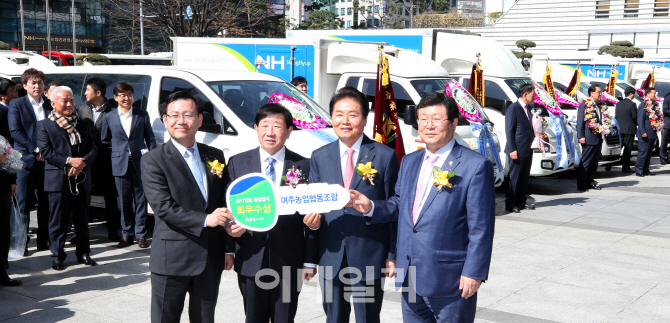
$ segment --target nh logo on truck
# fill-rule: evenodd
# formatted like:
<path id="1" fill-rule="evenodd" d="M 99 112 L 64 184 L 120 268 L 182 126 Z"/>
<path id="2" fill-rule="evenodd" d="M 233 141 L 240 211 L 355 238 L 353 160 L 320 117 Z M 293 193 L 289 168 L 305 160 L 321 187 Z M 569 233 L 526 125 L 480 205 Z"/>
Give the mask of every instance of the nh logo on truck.
<path id="1" fill-rule="evenodd" d="M 255 64 L 257 67 L 263 66 L 267 69 L 272 69 L 274 70 L 277 65 L 281 65 L 281 70 L 285 70 L 285 57 L 281 55 L 281 59 L 277 60 L 274 55 L 270 56 L 266 56 L 266 59 L 262 59 L 264 58 L 258 55 L 255 60 Z"/>

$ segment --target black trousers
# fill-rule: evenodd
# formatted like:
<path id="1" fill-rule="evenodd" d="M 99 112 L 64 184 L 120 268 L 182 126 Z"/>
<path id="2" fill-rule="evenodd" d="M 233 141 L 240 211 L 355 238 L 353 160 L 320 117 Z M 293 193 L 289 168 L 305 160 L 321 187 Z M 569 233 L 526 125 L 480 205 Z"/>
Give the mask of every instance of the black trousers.
<path id="1" fill-rule="evenodd" d="M 72 211 L 72 220 L 74 225 L 76 237 L 76 253 L 77 257 L 90 253 L 90 246 L 88 222 L 90 198 L 90 192 L 82 188 L 83 185 L 79 185 L 79 195 L 73 195 L 69 190 L 65 192 L 48 192 L 50 214 L 49 219 L 49 235 L 51 244 L 52 260 L 64 260 L 66 255 L 64 250 L 69 222 L 70 211 Z"/>
<path id="2" fill-rule="evenodd" d="M 666 162 L 668 162 L 668 150 L 667 146 L 670 140 L 670 129 L 666 129 L 664 128 L 661 133 L 661 137 L 660 142 L 661 140 L 660 153 L 660 158 Z"/>
<path id="3" fill-rule="evenodd" d="M 649 169 L 650 162 L 652 155 L 653 146 L 652 146 L 655 141 L 648 138 L 644 138 L 638 137 L 638 154 L 635 166 L 636 173 L 641 174 L 646 174 L 650 172 Z"/>
<path id="4" fill-rule="evenodd" d="M 162 275 L 151 273 L 152 298 L 151 303 L 151 323 L 179 323 L 183 309 L 186 293 L 189 293 L 189 318 L 191 323 L 214 323 L 214 317 L 222 271 L 222 269 L 217 269 L 208 261 L 202 273 L 196 276 L 174 276 Z"/>
<path id="5" fill-rule="evenodd" d="M 624 170 L 630 170 L 630 160 L 634 142 L 635 135 L 633 134 L 621 134 L 622 141 L 623 147 L 623 152 L 621 156 L 621 161 L 623 171 Z"/>
<path id="6" fill-rule="evenodd" d="M 122 176 L 114 176 L 117 191 L 121 198 L 121 223 L 123 231 L 123 237 L 133 237 L 136 239 L 143 238 L 147 232 L 146 222 L 147 218 L 147 202 L 144 193 L 140 176 L 131 160 L 129 160 L 126 174 Z M 136 206 L 133 208 L 133 201 Z"/>
<path id="7" fill-rule="evenodd" d="M 37 240 L 37 244 L 44 245 L 49 241 L 49 224 L 50 204 L 48 200 L 48 193 L 44 192 L 44 162 L 35 161 L 33 165 L 30 169 L 24 169 L 18 172 L 16 181 L 17 187 L 17 199 L 19 211 L 23 214 L 26 220 L 27 226 L 29 225 L 30 212 L 35 200 L 35 191 L 37 191 L 37 219 L 38 225 Z"/>
<path id="8" fill-rule="evenodd" d="M 12 202 L 11 193 L 0 193 L 0 270 L 8 269 L 8 256 L 10 244 L 10 226 L 11 214 Z"/>
<path id="9" fill-rule="evenodd" d="M 508 157 L 509 165 L 510 165 L 506 190 L 506 198 L 505 203 L 507 208 L 511 209 L 515 206 L 524 207 L 526 203 L 527 199 L 526 195 L 530 177 L 530 172 L 532 164 L 532 152 L 531 155 L 527 157 L 519 157 L 515 160 Z"/>
<path id="10" fill-rule="evenodd" d="M 117 193 L 116 186 L 111 184 L 114 180 L 114 176 L 112 175 L 110 155 L 101 156 L 99 153 L 91 168 L 91 172 L 94 189 L 98 194 L 102 194 L 105 204 L 106 227 L 109 235 L 117 234 L 121 224 L 120 213 L 118 208 Z"/>
<path id="11" fill-rule="evenodd" d="M 242 294 L 246 319 L 245 323 L 290 323 L 294 322 L 298 304 L 300 278 L 297 270 L 288 266 L 281 272 L 273 271 L 273 274 L 259 272 L 260 285 L 256 283 L 256 278 L 245 276 L 238 274 L 238 284 Z M 273 270 L 265 267 L 269 271 Z"/>
<path id="12" fill-rule="evenodd" d="M 324 310 L 327 317 L 326 323 L 349 323 L 352 301 L 355 313 L 355 318 L 357 323 L 380 323 L 380 314 L 382 306 L 383 296 L 383 278 L 366 281 L 360 280 L 360 274 L 350 272 L 336 275 L 333 280 L 327 280 L 320 276 L 320 280 Z M 343 259 L 341 267 L 344 272 L 349 268 L 345 250 L 343 254 Z M 342 275 L 347 281 L 340 281 Z M 357 268 L 361 271 L 365 271 L 365 268 Z"/>
<path id="13" fill-rule="evenodd" d="M 582 154 L 580 163 L 578 167 L 578 176 L 577 180 L 578 188 L 585 188 L 592 184 L 594 180 L 597 171 L 599 159 L 601 155 L 602 141 L 601 141 L 596 145 L 588 145 L 582 144 Z"/>

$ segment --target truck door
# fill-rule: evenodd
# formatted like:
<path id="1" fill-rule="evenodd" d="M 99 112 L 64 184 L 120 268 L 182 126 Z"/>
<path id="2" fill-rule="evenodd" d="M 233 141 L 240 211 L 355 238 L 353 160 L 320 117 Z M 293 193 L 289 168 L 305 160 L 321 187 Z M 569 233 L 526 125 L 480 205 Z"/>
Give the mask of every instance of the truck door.
<path id="1" fill-rule="evenodd" d="M 221 116 L 219 111 L 215 109 L 213 104 L 207 96 L 203 94 L 200 90 L 189 82 L 178 78 L 170 77 L 164 77 L 161 81 L 161 86 L 159 102 L 163 102 L 170 94 L 176 91 L 188 91 L 198 99 L 198 106 L 203 108 L 203 122 L 198 131 L 215 134 L 222 134 L 222 129 L 226 129 L 225 134 L 238 134 L 231 125 L 225 125 L 226 122 L 225 117 Z"/>

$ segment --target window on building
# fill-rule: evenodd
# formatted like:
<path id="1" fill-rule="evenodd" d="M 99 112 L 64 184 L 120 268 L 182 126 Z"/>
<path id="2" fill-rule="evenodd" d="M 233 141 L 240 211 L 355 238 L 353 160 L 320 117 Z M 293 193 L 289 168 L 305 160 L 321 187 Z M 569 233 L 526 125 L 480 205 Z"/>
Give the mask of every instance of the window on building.
<path id="1" fill-rule="evenodd" d="M 361 28 L 365 28 L 366 27 L 366 23 L 363 19 L 362 21 L 360 21 L 359 25 Z"/>
<path id="2" fill-rule="evenodd" d="M 353 8 L 347 8 L 347 15 L 352 15 L 353 11 Z"/>
<path id="3" fill-rule="evenodd" d="M 413 15 L 416 16 L 417 14 L 417 9 L 415 8 L 413 8 Z"/>
<path id="4" fill-rule="evenodd" d="M 352 21 L 347 21 L 347 26 L 348 28 L 352 26 Z"/>
<path id="5" fill-rule="evenodd" d="M 346 9 L 342 8 L 340 10 L 340 15 L 344 16 L 345 14 L 345 10 Z"/>
<path id="6" fill-rule="evenodd" d="M 380 21 L 379 19 L 375 19 L 374 21 L 374 25 L 378 27 L 379 25 L 380 27 Z"/>
<path id="7" fill-rule="evenodd" d="M 668 17 L 669 15 L 670 4 L 670 0 L 655 0 L 654 5 L 654 17 Z"/>
<path id="8" fill-rule="evenodd" d="M 639 5 L 639 0 L 625 0 L 625 4 L 624 15 L 625 18 L 634 18 L 638 17 Z"/>
<path id="9" fill-rule="evenodd" d="M 379 13 L 379 5 L 375 5 L 374 13 L 375 11 L 375 13 Z"/>
<path id="10" fill-rule="evenodd" d="M 598 0 L 600 1 L 596 1 L 596 18 L 603 19 L 608 19 L 611 7 L 611 0 Z"/>

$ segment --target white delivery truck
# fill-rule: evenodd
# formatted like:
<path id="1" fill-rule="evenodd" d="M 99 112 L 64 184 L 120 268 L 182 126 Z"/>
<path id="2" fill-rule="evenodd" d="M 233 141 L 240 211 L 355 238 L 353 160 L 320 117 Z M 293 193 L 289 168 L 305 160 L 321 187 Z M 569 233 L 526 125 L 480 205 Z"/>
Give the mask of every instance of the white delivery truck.
<path id="1" fill-rule="evenodd" d="M 29 68 L 35 68 L 39 70 L 49 69 L 56 66 L 46 58 L 33 52 L 15 51 L 8 51 L 4 50 L 0 52 L 0 77 L 11 79 L 15 81 L 20 80 L 20 77 L 25 70 Z"/>
<path id="2" fill-rule="evenodd" d="M 325 39 L 333 39 L 355 41 L 382 41 L 394 46 L 409 49 L 435 62 L 449 73 L 451 77 L 467 88 L 473 64 L 477 61 L 477 53 L 481 54 L 485 83 L 485 111 L 488 117 L 495 125 L 495 130 L 504 150 L 506 142 L 504 115 L 506 107 L 518 99 L 518 87 L 525 83 L 535 84 L 512 53 L 494 40 L 458 30 L 436 29 L 411 29 L 409 30 L 325 30 L 287 31 L 287 37 L 297 40 L 318 37 Z M 544 134 L 548 143 L 543 152 L 539 149 L 534 150 L 531 176 L 545 176 L 574 167 L 573 161 L 557 162 L 557 152 L 550 147 L 557 147 L 556 132 L 550 126 Z M 569 133 L 574 134 L 574 129 L 567 127 Z M 569 165 L 564 168 L 558 164 Z"/>
<path id="3" fill-rule="evenodd" d="M 253 38 L 249 39 L 231 38 L 173 38 L 174 60 L 176 66 L 193 68 L 222 69 L 233 69 L 266 73 L 288 80 L 296 76 L 304 76 L 308 81 L 309 87 L 308 94 L 323 107 L 327 107 L 330 100 L 336 90 L 346 86 L 356 87 L 367 96 L 371 104 L 374 102 L 379 46 L 383 45 L 383 52 L 389 56 L 389 69 L 406 153 L 425 147 L 418 135 L 415 117 L 404 118 L 408 110 L 411 116 L 425 91 L 445 90 L 448 83 L 454 81 L 447 72 L 434 62 L 413 51 L 390 46 L 385 43 L 343 41 L 328 39 L 267 39 Z M 496 187 L 502 184 L 505 171 L 504 157 L 492 123 L 482 108 L 477 105 L 475 107 L 485 119 L 479 123 L 472 123 L 465 119 L 461 120 L 455 134 L 456 141 L 486 155 L 495 164 Z M 371 110 L 365 133 L 372 138 L 374 114 Z M 485 131 L 478 131 L 478 127 L 485 127 Z"/>

